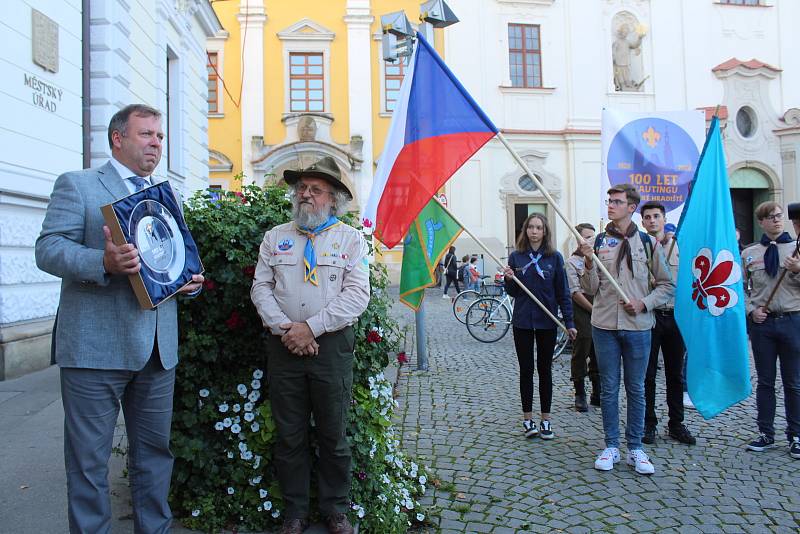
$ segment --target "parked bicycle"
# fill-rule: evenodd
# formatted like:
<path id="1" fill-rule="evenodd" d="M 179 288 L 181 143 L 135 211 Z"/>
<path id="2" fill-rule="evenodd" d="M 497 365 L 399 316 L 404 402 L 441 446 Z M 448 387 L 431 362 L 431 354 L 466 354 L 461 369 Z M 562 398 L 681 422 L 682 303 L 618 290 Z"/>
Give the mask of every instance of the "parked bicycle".
<path id="1" fill-rule="evenodd" d="M 483 297 L 491 296 L 492 297 L 501 297 L 504 293 L 504 289 L 503 285 L 490 280 L 491 276 L 483 275 L 481 281 L 480 291 L 470 290 L 465 290 L 459 293 L 453 300 L 453 312 L 456 319 L 463 324 L 465 324 L 466 313 L 471 303 Z"/>
<path id="2" fill-rule="evenodd" d="M 481 298 L 470 304 L 465 315 L 465 321 L 469 334 L 478 341 L 485 343 L 490 343 L 498 341 L 506 335 L 510 327 L 513 314 L 513 299 L 507 294 L 503 293 L 502 298 L 488 297 Z M 569 344 L 569 338 L 563 330 L 558 329 L 553 358 L 555 359 L 563 353 Z M 563 320 L 560 315 L 558 319 Z"/>

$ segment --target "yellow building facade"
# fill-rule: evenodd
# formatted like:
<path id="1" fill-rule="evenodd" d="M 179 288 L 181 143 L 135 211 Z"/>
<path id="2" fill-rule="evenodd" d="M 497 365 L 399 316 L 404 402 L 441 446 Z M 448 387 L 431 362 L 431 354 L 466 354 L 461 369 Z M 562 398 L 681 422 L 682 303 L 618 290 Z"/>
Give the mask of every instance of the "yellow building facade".
<path id="1" fill-rule="evenodd" d="M 213 2 L 213 6 L 225 30 L 208 41 L 209 73 L 209 143 L 210 185 L 236 191 L 243 185 L 280 179 L 284 169 L 295 169 L 320 156 L 333 156 L 355 189 L 354 210 L 361 208 L 371 187 L 374 169 L 388 131 L 392 109 L 403 75 L 403 66 L 382 61 L 380 15 L 404 9 L 412 23 L 417 23 L 420 2 L 412 0 L 228 0 Z M 437 35 L 436 41 L 441 54 L 441 36 Z"/>

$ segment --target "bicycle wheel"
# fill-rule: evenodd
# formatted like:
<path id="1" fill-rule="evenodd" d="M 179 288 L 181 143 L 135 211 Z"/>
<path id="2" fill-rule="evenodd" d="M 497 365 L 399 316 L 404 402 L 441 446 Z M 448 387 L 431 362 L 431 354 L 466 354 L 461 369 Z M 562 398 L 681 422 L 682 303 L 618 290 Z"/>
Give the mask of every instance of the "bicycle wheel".
<path id="1" fill-rule="evenodd" d="M 465 290 L 458 294 L 453 301 L 453 312 L 457 320 L 463 324 L 465 323 L 466 314 L 470 304 L 479 298 L 480 296 L 478 292 L 473 290 Z"/>
<path id="2" fill-rule="evenodd" d="M 467 329 L 471 336 L 482 343 L 490 343 L 495 342 L 503 338 L 509 329 L 511 322 L 511 314 L 508 308 L 498 300 L 493 298 L 482 298 L 471 304 L 467 311 L 466 320 Z"/>

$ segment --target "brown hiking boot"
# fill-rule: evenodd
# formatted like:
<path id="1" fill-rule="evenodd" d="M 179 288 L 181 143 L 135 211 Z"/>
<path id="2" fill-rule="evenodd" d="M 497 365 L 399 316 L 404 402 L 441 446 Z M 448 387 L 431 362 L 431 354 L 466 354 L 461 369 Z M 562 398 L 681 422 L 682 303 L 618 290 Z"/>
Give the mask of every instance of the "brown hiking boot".
<path id="1" fill-rule="evenodd" d="M 326 525 L 330 534 L 353 534 L 354 530 L 345 513 L 336 513 L 326 517 Z"/>
<path id="2" fill-rule="evenodd" d="M 309 524 L 308 520 L 304 519 L 296 518 L 286 519 L 283 524 L 279 532 L 281 534 L 301 534 L 308 528 Z"/>

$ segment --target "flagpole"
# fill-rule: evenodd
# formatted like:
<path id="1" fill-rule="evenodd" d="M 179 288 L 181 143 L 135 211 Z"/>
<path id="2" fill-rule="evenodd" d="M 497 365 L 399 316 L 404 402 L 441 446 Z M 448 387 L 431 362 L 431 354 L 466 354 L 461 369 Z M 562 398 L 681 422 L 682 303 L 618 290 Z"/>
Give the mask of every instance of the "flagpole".
<path id="1" fill-rule="evenodd" d="M 449 209 L 449 208 L 440 202 L 442 208 L 462 229 L 466 233 L 500 266 L 504 265 L 502 261 L 496 256 L 492 252 L 483 242 L 461 223 Z M 514 275 L 512 278 L 517 284 L 556 324 L 561 329 L 569 336 L 569 332 L 562 322 L 557 319 L 540 300 L 536 298 L 530 290 Z"/>
<path id="2" fill-rule="evenodd" d="M 512 156 L 522 168 L 525 172 L 535 183 L 547 201 L 561 218 L 569 230 L 576 238 L 579 244 L 585 242 L 579 232 L 574 228 L 574 224 L 570 222 L 541 182 L 529 168 L 525 162 L 511 146 L 501 132 L 497 131 L 496 137 L 508 150 Z M 593 251 L 592 254 L 592 260 L 606 276 L 609 281 L 625 302 L 629 304 L 630 300 L 618 283 L 611 275 Z"/>

